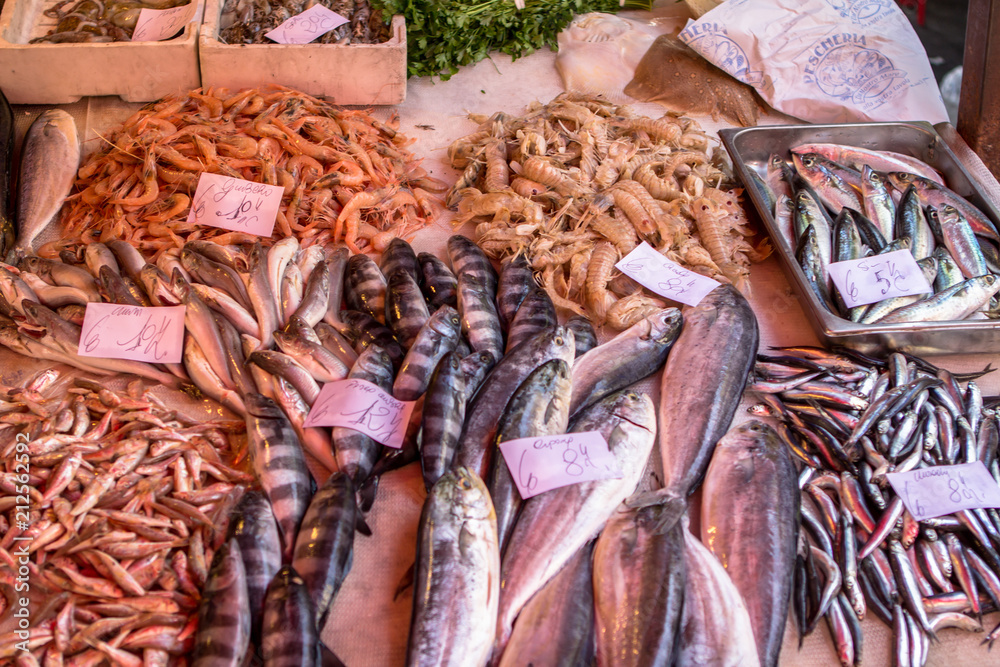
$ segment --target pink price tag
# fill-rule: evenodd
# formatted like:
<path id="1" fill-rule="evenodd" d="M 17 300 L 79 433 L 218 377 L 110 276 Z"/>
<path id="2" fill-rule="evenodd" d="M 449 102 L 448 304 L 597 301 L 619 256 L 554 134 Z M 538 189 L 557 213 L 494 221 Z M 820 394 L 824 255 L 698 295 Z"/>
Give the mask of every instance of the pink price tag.
<path id="1" fill-rule="evenodd" d="M 369 381 L 355 379 L 346 379 L 324 384 L 304 423 L 304 427 L 323 426 L 337 426 L 348 427 L 368 435 L 381 444 L 397 449 L 402 447 L 407 425 L 415 402 L 399 401 Z"/>
<path id="2" fill-rule="evenodd" d="M 284 191 L 282 187 L 249 181 L 211 173 L 201 173 L 187 222 L 244 232 L 264 237 L 271 236 Z"/>
<path id="3" fill-rule="evenodd" d="M 890 473 L 885 476 L 916 521 L 947 515 L 963 509 L 990 508 L 1000 507 L 1000 487 L 982 462 L 978 460 L 967 464 L 933 466 L 900 473 Z"/>
<path id="4" fill-rule="evenodd" d="M 281 44 L 305 44 L 313 41 L 330 31 L 348 22 L 348 19 L 332 11 L 324 5 L 316 4 L 301 13 L 286 20 L 276 28 L 265 34 L 271 40 Z"/>
<path id="5" fill-rule="evenodd" d="M 594 431 L 512 440 L 500 443 L 499 447 L 522 497 L 526 499 L 549 490 L 581 482 L 620 478 L 622 473 L 605 440 L 599 432 Z"/>
<path id="6" fill-rule="evenodd" d="M 151 41 L 159 41 L 172 38 L 194 19 L 197 8 L 197 0 L 193 0 L 186 5 L 161 10 L 146 8 L 141 9 L 130 41 L 136 42 Z"/>
<path id="7" fill-rule="evenodd" d="M 86 356 L 134 360 L 155 363 L 178 363 L 182 361 L 185 306 L 163 307 L 136 307 L 117 304 L 92 302 L 87 305 L 77 354 Z"/>

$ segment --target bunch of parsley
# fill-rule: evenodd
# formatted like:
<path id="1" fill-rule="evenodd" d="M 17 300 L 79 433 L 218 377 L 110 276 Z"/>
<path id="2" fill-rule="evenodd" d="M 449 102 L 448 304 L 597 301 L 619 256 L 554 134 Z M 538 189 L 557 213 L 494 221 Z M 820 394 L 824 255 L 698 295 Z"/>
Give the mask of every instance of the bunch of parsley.
<path id="1" fill-rule="evenodd" d="M 408 50 L 408 76 L 438 75 L 445 81 L 462 66 L 480 61 L 488 56 L 491 51 L 499 51 L 517 59 L 545 46 L 556 48 L 556 36 L 576 15 L 591 12 L 615 13 L 624 7 L 619 0 L 525 0 L 523 9 L 516 8 L 514 0 L 369 0 L 373 9 L 381 9 L 384 17 L 391 18 L 395 13 L 404 16 L 406 23 Z M 650 9 L 651 0 L 627 0 L 624 6 L 630 8 Z"/>

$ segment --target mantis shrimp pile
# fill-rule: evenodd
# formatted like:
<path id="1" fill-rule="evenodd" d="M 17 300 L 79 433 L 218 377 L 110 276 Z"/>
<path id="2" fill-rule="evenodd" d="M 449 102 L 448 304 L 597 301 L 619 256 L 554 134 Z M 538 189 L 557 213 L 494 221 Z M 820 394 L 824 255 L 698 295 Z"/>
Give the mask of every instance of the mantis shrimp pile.
<path id="1" fill-rule="evenodd" d="M 154 258 L 168 248 L 179 248 L 190 240 L 212 240 L 224 244 L 253 242 L 256 236 L 188 223 L 188 215 L 201 173 L 213 173 L 285 188 L 272 239 L 296 236 L 304 247 L 344 242 L 356 253 L 368 250 L 379 252 L 396 236 L 407 237 L 427 224 L 441 204 L 429 191 L 443 191 L 448 186 L 429 177 L 406 147 L 412 140 L 395 130 L 396 120 L 384 124 L 363 111 L 342 109 L 324 101 L 276 84 L 232 93 L 222 88 L 197 90 L 149 104 L 104 137 L 104 147 L 90 155 L 79 169 L 77 181 L 61 212 L 62 238 L 40 249 L 39 255 L 53 258 L 66 248 L 97 241 L 122 238 Z"/>
<path id="2" fill-rule="evenodd" d="M 724 151 L 713 151 L 711 139 L 693 119 L 669 114 L 657 119 L 635 115 L 629 108 L 580 94 L 562 94 L 546 105 L 534 104 L 519 118 L 499 112 L 489 117 L 469 117 L 480 125 L 475 132 L 452 143 L 447 152 L 452 166 L 465 170 L 447 195 L 446 204 L 457 208 L 456 224 L 475 223 L 475 238 L 480 247 L 495 260 L 524 253 L 557 308 L 589 316 L 595 324 L 625 329 L 666 303 L 624 275 L 616 275 L 615 263 L 644 241 L 675 263 L 749 293 L 749 263 L 762 260 L 771 252 L 765 241 L 753 246 L 750 229 Z"/>

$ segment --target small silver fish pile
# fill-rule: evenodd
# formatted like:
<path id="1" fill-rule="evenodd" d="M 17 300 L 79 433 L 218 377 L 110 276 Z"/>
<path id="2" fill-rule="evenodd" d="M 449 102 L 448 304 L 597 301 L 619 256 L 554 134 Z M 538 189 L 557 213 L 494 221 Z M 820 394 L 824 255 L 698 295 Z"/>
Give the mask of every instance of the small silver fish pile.
<path id="1" fill-rule="evenodd" d="M 834 144 L 804 144 L 791 148 L 792 167 L 782 155 L 771 154 L 765 179 L 754 171 L 754 185 L 771 208 L 778 226 L 819 303 L 830 312 L 856 323 L 883 325 L 912 322 L 960 320 L 972 317 L 998 317 L 996 294 L 1000 289 L 1000 237 L 992 220 L 970 202 L 946 186 L 940 174 L 924 162 L 906 155 Z M 848 308 L 829 275 L 830 264 L 904 249 L 910 250 L 933 293 L 894 297 L 873 304 Z"/>
<path id="2" fill-rule="evenodd" d="M 967 375 L 964 389 L 956 376 L 917 357 L 894 353 L 882 360 L 808 347 L 780 349 L 775 355 L 759 355 L 750 389 L 765 401 L 750 410 L 775 417 L 783 441 L 801 464 L 801 530 L 794 574 L 793 609 L 801 638 L 825 618 L 843 666 L 860 665 L 864 646 L 860 623 L 869 610 L 893 629 L 895 664 L 924 665 L 931 643 L 941 629 L 951 627 L 982 633 L 982 613 L 1000 608 L 1000 513 L 995 509 L 970 509 L 920 521 L 915 520 L 886 479 L 888 473 L 981 461 L 1000 484 L 997 413 L 987 406 L 974 379 L 983 373 Z M 992 644 L 1000 635 L 1000 625 L 985 635 L 984 643 Z"/>
<path id="3" fill-rule="evenodd" d="M 209 575 L 209 563 L 225 538 L 229 516 L 253 476 L 231 467 L 244 425 L 240 420 L 191 421 L 135 386 L 120 394 L 82 376 L 69 378 L 49 369 L 36 375 L 19 388 L 5 388 L 0 401 L 0 459 L 3 463 L 0 524 L 0 577 L 6 594 L 0 598 L 0 614 L 13 614 L 22 596 L 30 600 L 31 624 L 26 653 L 17 646 L 25 639 L 9 632 L 0 639 L 0 660 L 5 664 L 177 665 L 177 657 L 190 651 L 197 608 Z"/>

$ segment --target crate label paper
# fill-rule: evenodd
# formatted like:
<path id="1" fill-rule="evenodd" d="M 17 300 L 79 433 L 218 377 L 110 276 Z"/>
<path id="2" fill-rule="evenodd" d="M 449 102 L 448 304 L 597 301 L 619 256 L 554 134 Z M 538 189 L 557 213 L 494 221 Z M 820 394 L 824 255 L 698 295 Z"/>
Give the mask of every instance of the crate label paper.
<path id="1" fill-rule="evenodd" d="M 284 190 L 281 186 L 276 186 L 210 173 L 201 173 L 193 202 L 187 218 L 189 223 L 218 227 L 232 231 L 244 232 L 263 237 L 271 237 Z"/>
<path id="2" fill-rule="evenodd" d="M 666 258 L 646 243 L 643 242 L 616 264 L 617 268 L 634 280 L 654 292 L 669 299 L 693 306 L 698 304 L 706 295 L 720 285 L 717 281 L 689 270 Z"/>
<path id="3" fill-rule="evenodd" d="M 301 13 L 286 20 L 276 28 L 265 34 L 271 40 L 281 44 L 307 44 L 317 39 L 328 32 L 348 22 L 348 19 L 334 12 L 325 6 L 316 4 Z"/>
<path id="4" fill-rule="evenodd" d="M 87 304 L 77 353 L 83 356 L 133 360 L 154 363 L 179 363 L 182 359 L 183 347 L 185 306 L 161 307 L 142 307 L 108 303 L 91 302 Z"/>
<path id="5" fill-rule="evenodd" d="M 981 461 L 965 464 L 936 466 L 899 473 L 889 473 L 886 477 L 914 519 L 918 521 L 950 514 L 963 509 L 992 508 L 1000 507 L 1000 487 Z"/>
<path id="6" fill-rule="evenodd" d="M 197 2 L 193 0 L 186 5 L 161 10 L 146 8 L 141 9 L 131 38 L 132 42 L 158 41 L 172 38 L 194 19 L 197 8 Z"/>
<path id="7" fill-rule="evenodd" d="M 933 292 L 912 254 L 909 250 L 900 250 L 853 260 L 831 263 L 829 267 L 830 276 L 848 308 L 874 303 L 894 297 L 918 295 Z"/>
<path id="8" fill-rule="evenodd" d="M 581 482 L 621 478 L 622 472 L 602 435 L 597 431 L 515 439 L 500 443 L 499 447 L 522 498 L 529 498 L 549 490 Z"/>
<path id="9" fill-rule="evenodd" d="M 401 448 L 407 427 L 415 402 L 397 400 L 374 384 L 361 379 L 346 379 L 324 384 L 304 423 L 304 427 L 325 426 L 343 426 L 364 433 L 383 445 L 394 448 Z"/>

